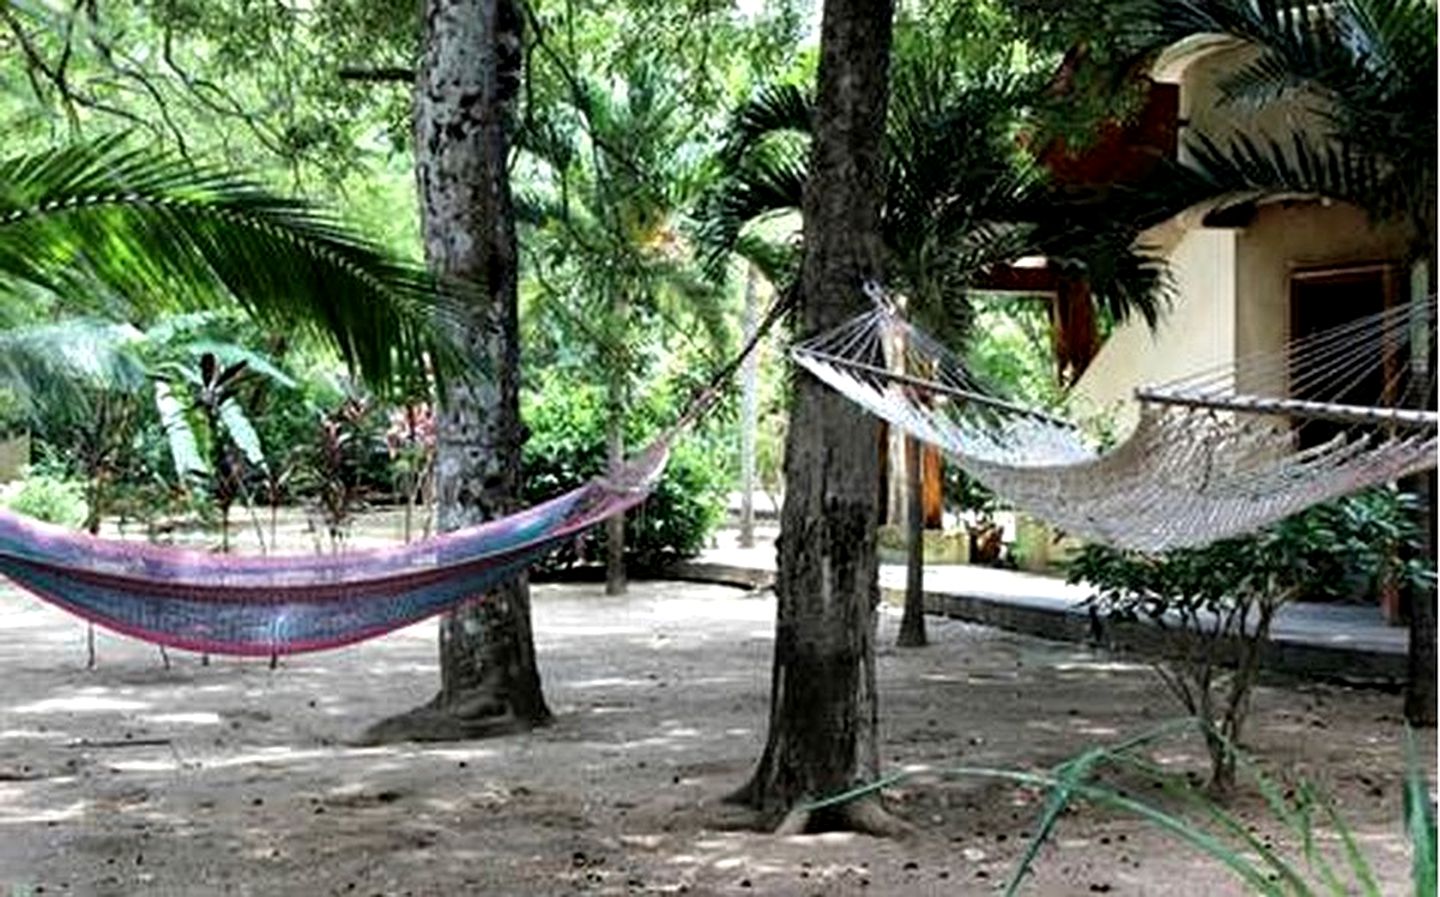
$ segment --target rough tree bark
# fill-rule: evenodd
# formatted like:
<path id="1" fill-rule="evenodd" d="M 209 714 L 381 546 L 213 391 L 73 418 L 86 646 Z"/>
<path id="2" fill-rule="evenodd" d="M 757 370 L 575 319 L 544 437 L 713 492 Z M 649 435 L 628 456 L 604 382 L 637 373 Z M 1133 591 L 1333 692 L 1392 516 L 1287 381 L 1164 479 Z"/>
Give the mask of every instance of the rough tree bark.
<path id="1" fill-rule="evenodd" d="M 1437 595 L 1433 592 L 1410 595 L 1408 674 L 1404 697 L 1404 715 L 1410 726 L 1434 728 L 1437 723 L 1437 704 L 1440 700 L 1440 692 L 1437 688 Z M 1433 565 L 1436 558 L 1436 472 L 1432 471 L 1415 476 L 1408 486 L 1419 495 L 1424 554 Z M 1438 271 L 1433 248 L 1427 248 L 1426 258 L 1415 274 L 1411 289 L 1413 299 L 1417 302 L 1436 293 Z M 1436 321 L 1430 320 L 1426 332 L 1431 344 L 1424 353 L 1411 353 L 1425 358 L 1431 368 L 1436 364 Z M 1433 409 L 1437 399 L 1432 388 L 1418 400 L 1423 407 Z M 1418 364 L 1412 375 L 1417 383 L 1429 385 L 1429 371 L 1420 369 Z M 1428 233 L 1434 233 L 1433 211 L 1425 224 Z"/>
<path id="2" fill-rule="evenodd" d="M 520 450 L 525 436 L 519 413 L 519 354 L 516 238 L 507 166 L 512 109 L 520 83 L 522 56 L 520 12 L 512 0 L 425 0 L 423 8 L 425 43 L 415 87 L 415 152 L 426 259 L 435 274 L 475 285 L 478 289 L 461 322 L 461 343 L 481 375 L 469 383 L 454 383 L 437 417 L 436 488 L 440 529 L 449 530 L 506 514 L 517 508 Z M 549 719 L 535 660 L 527 580 L 522 575 L 442 618 L 440 629 L 441 689 L 431 703 L 373 726 L 361 740 L 443 740 L 474 737 L 542 724 Z"/>
<path id="3" fill-rule="evenodd" d="M 1440 693 L 1437 689 L 1437 622 L 1436 593 L 1432 592 L 1411 595 L 1409 631 L 1408 678 L 1404 696 L 1404 715 L 1410 726 L 1432 728 L 1437 725 L 1437 703 L 1440 699 Z M 1426 552 L 1433 563 L 1435 557 L 1436 473 L 1432 471 L 1421 475 L 1420 494 Z"/>
<path id="4" fill-rule="evenodd" d="M 909 490 L 907 506 L 907 574 L 903 613 L 896 644 L 901 647 L 924 647 L 927 643 L 924 609 L 924 536 L 925 526 L 923 446 L 920 441 L 912 437 L 907 437 L 906 477 Z"/>
<path id="5" fill-rule="evenodd" d="M 877 712 L 874 640 L 878 596 L 876 542 L 879 428 L 873 418 L 805 373 L 797 373 L 792 388 L 777 585 L 777 620 L 768 740 L 752 780 L 733 796 L 780 820 L 780 831 L 849 828 L 891 834 L 901 827 L 874 796 L 814 812 L 803 811 L 806 802 L 875 778 L 878 773 Z M 811 334 L 837 324 L 866 307 L 862 283 L 882 277 L 879 211 L 882 188 L 882 142 L 893 12 L 892 0 L 827 0 L 824 10 L 811 166 L 803 203 L 804 245 L 798 315 L 799 334 Z"/>

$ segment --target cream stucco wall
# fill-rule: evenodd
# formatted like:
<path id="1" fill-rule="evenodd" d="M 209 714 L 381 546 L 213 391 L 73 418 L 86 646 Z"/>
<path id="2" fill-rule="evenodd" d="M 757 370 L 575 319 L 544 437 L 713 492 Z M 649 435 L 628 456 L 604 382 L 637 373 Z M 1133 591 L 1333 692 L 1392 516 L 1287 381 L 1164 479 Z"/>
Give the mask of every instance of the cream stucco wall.
<path id="1" fill-rule="evenodd" d="M 1167 258 L 1174 280 L 1175 294 L 1173 303 L 1153 333 L 1142 319 L 1133 319 L 1116 328 L 1071 393 L 1072 409 L 1082 417 L 1100 413 L 1116 413 L 1115 423 L 1124 429 L 1135 421 L 1134 391 L 1137 386 L 1164 382 L 1226 363 L 1232 358 L 1236 341 L 1235 288 L 1236 234 L 1230 230 L 1197 228 L 1182 232 Z"/>
<path id="2" fill-rule="evenodd" d="M 1398 262 L 1404 259 L 1407 242 L 1405 229 L 1400 226 L 1376 226 L 1361 209 L 1347 205 L 1304 201 L 1261 206 L 1252 222 L 1238 236 L 1236 257 L 1237 357 L 1278 353 L 1290 339 L 1290 280 L 1295 271 L 1344 267 L 1377 262 Z"/>
<path id="3" fill-rule="evenodd" d="M 1346 267 L 1377 262 L 1397 262 L 1403 260 L 1408 236 L 1402 226 L 1375 226 L 1360 209 L 1347 205 L 1297 201 L 1261 206 L 1248 226 L 1239 230 L 1192 227 L 1182 230 L 1167 256 L 1175 287 L 1172 304 L 1153 334 L 1139 319 L 1128 322 L 1115 330 L 1072 392 L 1072 408 L 1081 415 L 1115 411 L 1117 424 L 1126 425 L 1134 421 L 1133 392 L 1138 385 L 1161 384 L 1242 358 L 1280 353 L 1290 338 L 1290 279 L 1296 271 Z M 1260 387 L 1242 379 L 1236 386 L 1242 390 Z"/>
<path id="4" fill-rule="evenodd" d="M 1117 424 L 1134 421 L 1133 389 L 1144 384 L 1158 384 L 1252 355 L 1279 353 L 1290 337 L 1290 281 L 1295 271 L 1403 260 L 1407 239 L 1403 226 L 1375 226 L 1361 210 L 1347 205 L 1308 200 L 1263 203 L 1243 229 L 1203 228 L 1203 210 L 1195 210 L 1146 234 L 1146 244 L 1159 247 L 1169 264 L 1176 288 L 1171 308 L 1153 335 L 1141 321 L 1131 321 L 1113 333 L 1072 392 L 1072 408 L 1083 415 L 1120 408 Z M 1187 127 L 1225 144 L 1240 129 L 1250 134 L 1282 136 L 1315 120 L 1303 103 L 1271 104 L 1262 110 L 1223 101 L 1221 84 L 1226 75 L 1253 57 L 1250 49 L 1206 40 L 1172 53 L 1155 76 L 1181 85 L 1180 113 Z"/>

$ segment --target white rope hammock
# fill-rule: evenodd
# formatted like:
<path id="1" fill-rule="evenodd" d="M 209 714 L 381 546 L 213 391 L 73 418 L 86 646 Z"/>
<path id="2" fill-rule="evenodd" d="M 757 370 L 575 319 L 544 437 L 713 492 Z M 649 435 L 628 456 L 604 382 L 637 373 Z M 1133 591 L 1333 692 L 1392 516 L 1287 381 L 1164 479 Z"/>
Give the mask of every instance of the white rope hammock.
<path id="1" fill-rule="evenodd" d="M 1435 389 L 1434 366 L 1428 355 L 1435 300 L 1401 306 L 1292 343 L 1281 353 L 1244 359 L 1161 386 L 1138 389 L 1140 412 L 1136 427 L 1122 443 L 1102 453 L 1074 423 L 991 395 L 968 376 L 958 355 L 906 322 L 875 290 L 876 309 L 790 348 L 793 360 L 820 380 L 894 426 L 943 450 L 960 468 L 1020 508 L 1079 538 L 1148 551 L 1196 546 L 1257 529 L 1321 502 L 1436 466 L 1437 414 L 1420 408 Z M 1380 399 L 1358 405 L 1352 398 L 1359 383 Z"/>

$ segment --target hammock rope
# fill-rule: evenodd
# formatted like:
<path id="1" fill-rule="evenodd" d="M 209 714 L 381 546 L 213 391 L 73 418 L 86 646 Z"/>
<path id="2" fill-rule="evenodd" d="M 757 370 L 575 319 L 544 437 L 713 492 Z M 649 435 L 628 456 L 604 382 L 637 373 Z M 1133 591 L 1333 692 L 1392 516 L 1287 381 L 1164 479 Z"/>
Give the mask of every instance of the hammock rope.
<path id="1" fill-rule="evenodd" d="M 1436 389 L 1429 347 L 1435 311 L 1434 299 L 1403 305 L 1296 340 L 1279 353 L 1253 355 L 1161 385 L 1138 388 L 1139 420 L 1124 441 L 1104 452 L 1076 425 L 1046 411 L 1028 408 L 991 392 L 973 378 L 959 356 L 901 318 L 895 304 L 872 284 L 866 287 L 875 308 L 790 348 L 793 361 L 818 379 L 891 424 L 945 452 L 960 468 L 1021 509 L 1081 538 L 1148 551 L 1201 545 L 1257 529 L 1318 503 L 1436 466 L 1437 414 L 1421 405 Z M 1368 384 L 1369 392 L 1356 399 L 1357 384 Z"/>
<path id="2" fill-rule="evenodd" d="M 104 628 L 159 645 L 215 654 L 273 656 L 330 649 L 377 637 L 480 597 L 588 528 L 644 502 L 664 472 L 670 445 L 715 404 L 733 373 L 783 315 L 790 300 L 778 298 L 744 346 L 695 393 L 676 421 L 644 450 L 578 488 L 516 514 L 406 545 L 334 555 L 236 556 L 95 537 L 0 510 L 0 573 L 45 601 Z"/>

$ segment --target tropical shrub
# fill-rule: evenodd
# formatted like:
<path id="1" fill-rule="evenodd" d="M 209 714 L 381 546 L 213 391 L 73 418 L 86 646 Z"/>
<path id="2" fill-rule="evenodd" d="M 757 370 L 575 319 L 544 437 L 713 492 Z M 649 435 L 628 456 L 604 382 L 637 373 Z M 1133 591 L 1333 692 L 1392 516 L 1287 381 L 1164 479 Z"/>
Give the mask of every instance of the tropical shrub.
<path id="1" fill-rule="evenodd" d="M 74 527 L 82 526 L 87 519 L 89 510 L 85 498 L 85 487 L 83 483 L 60 476 L 41 473 L 32 473 L 23 479 L 7 485 L 0 493 L 0 504 L 13 512 L 44 521 Z"/>
<path id="2" fill-rule="evenodd" d="M 384 458 L 383 421 L 373 400 L 365 396 L 351 395 L 337 406 L 321 413 L 312 425 L 309 439 L 294 455 L 294 485 L 297 492 L 306 496 L 325 528 L 332 550 L 338 551 L 348 537 L 355 515 L 363 509 L 374 479 L 369 471 L 377 455 Z"/>
<path id="3" fill-rule="evenodd" d="M 1188 713 L 1203 721 L 1212 767 L 1211 787 L 1219 793 L 1230 789 L 1235 775 L 1235 754 L 1231 746 L 1241 740 L 1260 661 L 1275 615 L 1285 603 L 1339 581 L 1373 581 L 1387 577 L 1416 595 L 1428 595 L 1434 589 L 1434 569 L 1420 560 L 1396 561 L 1396 557 L 1419 556 L 1417 528 L 1403 520 L 1404 499 L 1380 490 L 1310 509 L 1256 533 L 1198 548 L 1152 554 L 1087 544 L 1069 566 L 1069 581 L 1096 587 L 1091 606 L 1113 621 L 1142 621 L 1173 633 L 1169 654 L 1156 663 L 1157 673 Z M 1359 543 L 1380 532 L 1388 541 L 1373 545 Z"/>
<path id="4" fill-rule="evenodd" d="M 549 499 L 604 472 L 606 467 L 605 436 L 605 395 L 602 387 L 576 384 L 559 375 L 546 376 L 522 397 L 523 416 L 530 432 L 522 454 L 522 496 L 526 505 Z M 726 454 L 712 449 L 704 432 L 688 435 L 673 446 L 667 469 L 646 504 L 627 515 L 625 543 L 627 562 L 641 569 L 698 552 L 721 518 L 727 478 Z M 627 419 L 626 445 L 638 448 L 675 417 L 675 402 L 661 389 L 633 407 Z M 602 528 L 594 528 L 550 563 L 561 567 L 579 561 L 596 561 L 604 558 L 605 535 Z"/>
<path id="5" fill-rule="evenodd" d="M 1315 573 L 1304 596 L 1305 600 L 1372 600 L 1386 587 L 1424 586 L 1427 567 L 1415 556 L 1420 548 L 1419 511 L 1418 500 L 1414 494 L 1390 488 L 1377 488 L 1316 507 L 1298 519 L 1310 532 L 1310 542 L 1316 549 L 1305 558 Z"/>

